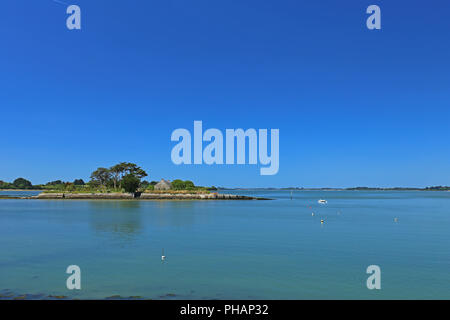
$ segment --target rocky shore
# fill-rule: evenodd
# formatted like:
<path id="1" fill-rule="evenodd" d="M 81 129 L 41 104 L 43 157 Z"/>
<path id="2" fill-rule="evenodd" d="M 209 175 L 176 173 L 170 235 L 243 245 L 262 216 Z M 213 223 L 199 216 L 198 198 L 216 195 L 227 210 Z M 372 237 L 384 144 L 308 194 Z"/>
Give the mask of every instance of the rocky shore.
<path id="1" fill-rule="evenodd" d="M 85 193 L 42 193 L 38 195 L 30 197 L 21 197 L 21 199 L 59 199 L 63 200 L 68 199 L 76 199 L 80 200 L 84 199 L 101 200 L 106 200 L 110 199 L 119 200 L 271 200 L 266 198 L 243 196 L 239 195 L 211 193 L 199 194 L 184 194 L 162 193 Z"/>

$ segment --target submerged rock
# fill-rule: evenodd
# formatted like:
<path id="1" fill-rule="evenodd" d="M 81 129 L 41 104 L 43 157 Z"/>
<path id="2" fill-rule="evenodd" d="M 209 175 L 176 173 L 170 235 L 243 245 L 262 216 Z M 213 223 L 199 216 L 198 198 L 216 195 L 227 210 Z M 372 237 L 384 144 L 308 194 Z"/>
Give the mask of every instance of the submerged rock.
<path id="1" fill-rule="evenodd" d="M 104 298 L 107 300 L 117 300 L 122 299 L 124 298 L 119 295 L 114 295 L 112 296 Z"/>
<path id="2" fill-rule="evenodd" d="M 114 295 L 112 296 L 104 298 L 107 300 L 136 300 L 143 299 L 143 297 L 139 296 L 135 296 L 123 297 L 120 295 Z"/>
<path id="3" fill-rule="evenodd" d="M 177 297 L 177 295 L 173 293 L 167 293 L 167 294 L 159 296 L 160 299 L 169 298 Z"/>
<path id="4" fill-rule="evenodd" d="M 48 298 L 59 299 L 66 299 L 69 297 L 62 295 L 48 295 Z"/>

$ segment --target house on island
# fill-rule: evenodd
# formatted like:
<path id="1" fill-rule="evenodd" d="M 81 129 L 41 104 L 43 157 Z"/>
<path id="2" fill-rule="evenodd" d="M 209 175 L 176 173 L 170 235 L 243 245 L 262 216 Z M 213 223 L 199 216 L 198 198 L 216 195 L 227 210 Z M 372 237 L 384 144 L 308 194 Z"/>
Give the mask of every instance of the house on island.
<path id="1" fill-rule="evenodd" d="M 154 187 L 155 190 L 167 190 L 171 189 L 171 182 L 164 179 L 161 179 L 161 181 L 157 183 Z"/>

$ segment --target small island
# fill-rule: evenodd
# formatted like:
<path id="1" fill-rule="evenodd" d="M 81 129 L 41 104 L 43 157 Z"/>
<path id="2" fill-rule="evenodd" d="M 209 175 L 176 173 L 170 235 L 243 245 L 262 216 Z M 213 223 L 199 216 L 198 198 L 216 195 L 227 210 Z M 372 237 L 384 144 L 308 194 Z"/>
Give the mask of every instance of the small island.
<path id="1" fill-rule="evenodd" d="M 172 181 L 162 179 L 158 182 L 154 181 L 142 180 L 149 175 L 146 171 L 134 163 L 122 162 L 109 168 L 100 167 L 91 173 L 89 182 L 85 183 L 82 179 L 76 179 L 72 182 L 65 182 L 61 180 L 51 181 L 44 185 L 34 185 L 29 181 L 23 178 L 19 178 L 11 183 L 0 181 L 0 190 L 26 190 L 24 191 L 43 190 L 38 196 L 5 196 L 0 198 L 7 199 L 87 199 L 134 200 L 271 200 L 266 198 L 254 197 L 230 194 L 220 194 L 215 186 L 210 187 L 196 186 L 192 181 L 176 179 Z"/>

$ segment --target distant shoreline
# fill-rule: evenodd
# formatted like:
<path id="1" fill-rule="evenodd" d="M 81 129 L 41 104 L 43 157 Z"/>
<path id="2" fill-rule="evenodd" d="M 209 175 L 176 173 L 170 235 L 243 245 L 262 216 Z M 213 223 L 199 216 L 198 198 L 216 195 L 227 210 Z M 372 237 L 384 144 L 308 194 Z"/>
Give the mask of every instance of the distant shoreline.
<path id="1" fill-rule="evenodd" d="M 391 188 L 371 188 L 367 187 L 345 188 L 301 188 L 293 187 L 291 188 L 218 188 L 218 190 L 231 191 L 243 191 L 247 190 L 264 191 L 450 191 L 450 187 L 442 187 L 420 188 L 397 187 Z"/>

